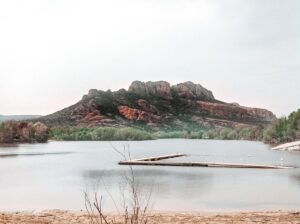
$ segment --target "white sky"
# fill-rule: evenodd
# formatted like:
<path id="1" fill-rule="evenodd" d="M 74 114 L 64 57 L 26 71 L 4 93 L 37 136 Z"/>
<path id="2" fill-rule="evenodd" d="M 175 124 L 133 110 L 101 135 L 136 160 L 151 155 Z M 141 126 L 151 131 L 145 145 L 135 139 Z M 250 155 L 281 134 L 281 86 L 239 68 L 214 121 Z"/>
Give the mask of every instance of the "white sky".
<path id="1" fill-rule="evenodd" d="M 94 0 L 35 0 L 0 0 L 0 114 L 48 114 L 77 102 L 90 88 L 115 90 L 128 87 L 133 80 L 166 80 L 172 84 L 189 80 L 200 84 L 213 91 L 216 98 L 229 102 L 237 102 L 243 105 L 267 108 L 278 116 L 285 115 L 300 107 L 300 1 L 296 0 L 170 0 Z"/>

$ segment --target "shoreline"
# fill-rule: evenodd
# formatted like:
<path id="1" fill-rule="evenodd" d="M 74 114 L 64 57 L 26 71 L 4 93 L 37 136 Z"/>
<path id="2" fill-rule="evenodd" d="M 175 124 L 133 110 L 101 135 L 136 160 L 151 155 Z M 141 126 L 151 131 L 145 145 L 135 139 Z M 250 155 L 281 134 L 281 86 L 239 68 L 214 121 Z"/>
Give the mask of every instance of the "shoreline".
<path id="1" fill-rule="evenodd" d="M 149 224 L 160 223 L 164 224 L 199 223 L 288 223 L 300 223 L 300 211 L 294 210 L 284 211 L 278 210 L 280 211 L 246 212 L 242 211 L 238 212 L 174 212 L 154 211 L 149 214 Z M 86 212 L 82 211 L 60 210 L 45 210 L 41 212 L 30 211 L 14 212 L 0 212 L 0 223 L 11 224 L 30 224 L 34 223 L 45 224 L 85 224 L 89 224 L 89 218 Z M 116 213 L 108 212 L 108 219 L 112 219 L 118 222 L 122 220 L 122 217 Z"/>

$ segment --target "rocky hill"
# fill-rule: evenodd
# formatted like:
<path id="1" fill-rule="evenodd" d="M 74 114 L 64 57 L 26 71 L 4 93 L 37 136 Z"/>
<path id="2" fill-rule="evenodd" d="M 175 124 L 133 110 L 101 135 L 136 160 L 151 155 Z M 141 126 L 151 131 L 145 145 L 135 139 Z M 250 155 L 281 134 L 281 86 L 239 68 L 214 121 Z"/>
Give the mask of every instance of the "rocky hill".
<path id="1" fill-rule="evenodd" d="M 50 126 L 79 126 L 83 127 L 106 126 L 113 126 L 117 127 L 126 126 L 137 126 L 149 129 L 174 129 L 189 130 L 203 128 L 203 129 L 225 127 L 235 128 L 256 125 L 264 123 L 268 123 L 276 119 L 273 113 L 264 109 L 246 107 L 235 104 L 226 103 L 216 99 L 211 91 L 198 84 L 190 82 L 186 82 L 171 86 L 167 81 L 148 82 L 134 81 L 127 90 L 123 89 L 113 92 L 109 90 L 105 91 L 93 89 L 89 90 L 88 94 L 83 96 L 81 100 L 75 104 L 62 110 L 38 119 Z"/>

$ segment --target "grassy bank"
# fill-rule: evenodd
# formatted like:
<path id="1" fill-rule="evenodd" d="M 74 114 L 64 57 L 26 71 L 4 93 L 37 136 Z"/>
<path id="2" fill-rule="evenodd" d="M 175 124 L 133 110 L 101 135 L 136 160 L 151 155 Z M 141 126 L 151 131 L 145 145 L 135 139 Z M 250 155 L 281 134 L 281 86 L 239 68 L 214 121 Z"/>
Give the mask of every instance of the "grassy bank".
<path id="1" fill-rule="evenodd" d="M 184 131 L 162 131 L 152 132 L 130 127 L 126 128 L 103 127 L 93 128 L 88 128 L 68 127 L 66 128 L 55 128 L 51 129 L 50 138 L 54 140 L 73 141 L 96 141 L 131 140 L 142 140 L 165 139 L 179 138 L 192 139 L 219 139 L 224 140 L 243 139 L 247 139 L 246 135 L 239 136 L 237 131 L 229 129 L 215 130 Z M 247 131 L 244 133 L 248 133 Z"/>

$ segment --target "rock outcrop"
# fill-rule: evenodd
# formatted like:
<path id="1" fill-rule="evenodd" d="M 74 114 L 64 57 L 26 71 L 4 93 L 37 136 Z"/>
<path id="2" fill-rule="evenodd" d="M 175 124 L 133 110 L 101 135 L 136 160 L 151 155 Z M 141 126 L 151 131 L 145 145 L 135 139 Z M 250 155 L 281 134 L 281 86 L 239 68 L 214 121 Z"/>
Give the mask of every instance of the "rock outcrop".
<path id="1" fill-rule="evenodd" d="M 180 83 L 176 85 L 172 86 L 172 89 L 175 94 L 178 94 L 178 96 L 184 98 L 194 100 L 213 100 L 215 99 L 212 92 L 208 90 L 199 84 L 195 84 L 192 82 L 183 82 L 185 83 Z"/>
<path id="2" fill-rule="evenodd" d="M 148 96 L 157 96 L 165 98 L 171 98 L 171 87 L 169 83 L 165 81 L 149 82 L 133 81 L 128 90 L 130 92 L 132 92 L 143 97 Z"/>
<path id="3" fill-rule="evenodd" d="M 144 97 L 154 96 L 158 96 L 163 98 L 170 99 L 174 96 L 173 95 L 183 98 L 194 100 L 213 100 L 215 99 L 212 92 L 208 90 L 199 84 L 193 84 L 195 83 L 189 81 L 172 86 L 167 82 L 166 81 L 148 82 L 134 81 L 130 86 L 128 90 L 128 91 Z"/>
<path id="4" fill-rule="evenodd" d="M 98 90 L 96 89 L 90 89 L 88 92 L 88 96 L 91 97 L 96 96 L 98 94 Z"/>
<path id="5" fill-rule="evenodd" d="M 127 106 L 119 106 L 118 108 L 121 115 L 125 117 L 127 119 L 133 121 L 143 121 L 149 123 L 154 123 L 158 121 L 159 121 L 159 117 L 154 115 L 154 114 L 144 111 L 137 109 L 131 108 Z"/>
<path id="6" fill-rule="evenodd" d="M 202 101 L 197 101 L 199 107 L 199 111 L 204 115 L 206 115 L 212 117 L 217 117 L 217 118 L 233 120 L 240 121 L 245 121 L 266 122 L 270 122 L 276 118 L 274 114 L 271 112 L 264 109 L 245 107 L 239 106 L 232 104 L 228 104 L 214 103 Z"/>

